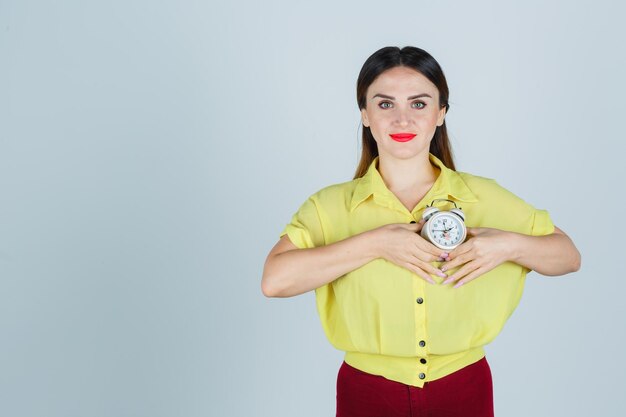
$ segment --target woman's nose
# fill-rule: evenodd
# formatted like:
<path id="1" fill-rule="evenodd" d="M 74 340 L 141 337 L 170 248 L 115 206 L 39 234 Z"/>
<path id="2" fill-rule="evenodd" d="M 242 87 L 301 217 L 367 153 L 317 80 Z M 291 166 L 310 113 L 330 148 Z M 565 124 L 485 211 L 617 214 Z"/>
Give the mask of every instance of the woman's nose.
<path id="1" fill-rule="evenodd" d="M 410 120 L 410 116 L 406 110 L 400 109 L 399 109 L 396 114 L 396 119 L 398 124 L 401 125 L 406 125 L 408 124 Z"/>

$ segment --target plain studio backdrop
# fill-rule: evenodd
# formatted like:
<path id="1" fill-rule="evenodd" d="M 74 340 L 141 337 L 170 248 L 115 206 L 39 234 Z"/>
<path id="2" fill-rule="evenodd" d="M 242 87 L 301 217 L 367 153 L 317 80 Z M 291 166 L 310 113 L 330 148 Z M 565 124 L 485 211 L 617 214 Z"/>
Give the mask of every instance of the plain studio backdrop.
<path id="1" fill-rule="evenodd" d="M 313 291 L 294 298 L 264 298 L 260 284 L 265 258 L 294 212 L 308 196 L 326 185 L 352 180 L 360 152 L 360 129 L 355 87 L 358 72 L 368 56 L 381 47 L 414 45 L 427 50 L 440 62 L 449 82 L 451 107 L 447 119 L 458 170 L 492 178 L 536 207 L 548 210 L 555 224 L 571 236 L 582 254 L 582 270 L 559 278 L 530 273 L 521 303 L 497 339 L 486 348 L 494 379 L 496 416 L 624 416 L 625 289 L 620 266 L 624 259 L 624 95 L 624 8 L 619 1 L 337 2 L 67 1 L 1 0 L 0 15 L 0 415 L 13 417 L 238 416 L 332 416 L 335 410 L 336 376 L 344 354 L 327 342 L 316 311 Z"/>

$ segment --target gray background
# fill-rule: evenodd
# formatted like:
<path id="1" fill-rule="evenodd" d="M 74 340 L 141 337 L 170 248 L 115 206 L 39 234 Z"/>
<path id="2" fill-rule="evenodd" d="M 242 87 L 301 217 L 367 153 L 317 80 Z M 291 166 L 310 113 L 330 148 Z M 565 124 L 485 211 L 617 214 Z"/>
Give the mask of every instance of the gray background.
<path id="1" fill-rule="evenodd" d="M 316 313 L 313 292 L 289 299 L 265 299 L 260 288 L 263 264 L 280 231 L 307 196 L 327 185 L 351 179 L 359 157 L 359 117 L 355 96 L 356 77 L 365 59 L 379 47 L 414 45 L 428 50 L 442 65 L 451 89 L 451 107 L 447 120 L 459 170 L 490 177 L 540 209 L 548 209 L 555 223 L 570 235 L 582 253 L 582 270 L 559 278 L 530 273 L 522 302 L 496 341 L 486 347 L 494 378 L 497 416 L 624 416 L 624 279 L 618 271 L 623 257 L 624 177 L 624 8 L 616 1 L 494 2 L 290 2 L 112 1 L 0 1 L 0 416 L 334 416 L 336 376 L 344 354 L 327 343 Z"/>

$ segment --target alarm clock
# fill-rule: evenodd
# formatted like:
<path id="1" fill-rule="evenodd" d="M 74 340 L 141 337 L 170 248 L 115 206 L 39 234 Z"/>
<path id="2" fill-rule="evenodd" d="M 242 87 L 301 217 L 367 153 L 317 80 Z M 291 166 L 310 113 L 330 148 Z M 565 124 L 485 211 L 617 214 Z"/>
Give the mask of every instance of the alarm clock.
<path id="1" fill-rule="evenodd" d="M 465 215 L 460 207 L 458 209 L 454 201 L 446 199 L 437 199 L 427 205 L 422 216 L 425 221 L 420 233 L 422 237 L 429 241 L 439 248 L 445 250 L 449 251 L 455 248 L 465 241 L 467 233 L 465 222 Z M 446 201 L 453 203 L 455 208 L 448 211 L 434 207 L 435 202 Z"/>

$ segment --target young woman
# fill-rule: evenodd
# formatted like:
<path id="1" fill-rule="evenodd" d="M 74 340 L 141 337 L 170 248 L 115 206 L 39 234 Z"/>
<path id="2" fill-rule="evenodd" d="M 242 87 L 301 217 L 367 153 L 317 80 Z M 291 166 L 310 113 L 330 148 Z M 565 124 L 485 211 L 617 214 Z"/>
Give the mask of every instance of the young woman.
<path id="1" fill-rule="evenodd" d="M 363 124 L 362 157 L 353 180 L 324 187 L 310 196 L 292 217 L 266 259 L 261 288 L 267 297 L 291 297 L 315 289 L 317 307 L 325 334 L 332 345 L 346 353 L 337 378 L 337 416 L 493 416 L 492 379 L 483 347 L 496 337 L 520 300 L 526 274 L 532 270 L 551 277 L 577 271 L 580 267 L 580 254 L 568 236 L 553 224 L 547 210 L 537 209 L 498 184 L 495 180 L 455 170 L 444 119 L 449 108 L 447 79 L 436 60 L 425 51 L 414 47 L 385 47 L 375 52 L 365 61 L 357 80 L 357 100 Z M 424 221 L 421 216 L 429 205 L 446 211 L 459 206 L 465 214 L 466 239 L 448 253 L 420 234 Z"/>

